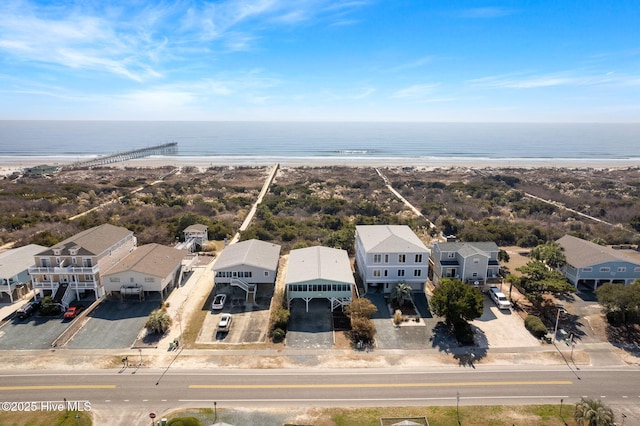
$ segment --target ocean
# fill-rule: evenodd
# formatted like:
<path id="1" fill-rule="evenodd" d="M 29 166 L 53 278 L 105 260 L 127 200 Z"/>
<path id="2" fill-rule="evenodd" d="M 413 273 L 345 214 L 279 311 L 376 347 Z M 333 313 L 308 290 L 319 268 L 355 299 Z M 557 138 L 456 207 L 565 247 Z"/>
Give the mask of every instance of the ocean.
<path id="1" fill-rule="evenodd" d="M 172 142 L 178 142 L 178 155 L 187 157 L 290 158 L 326 158 L 417 159 L 560 159 L 593 160 L 640 159 L 640 123 L 618 124 L 602 124 L 456 123 L 296 122 L 224 122 L 142 121 L 0 121 L 0 157 L 58 156 L 82 158 L 110 154 Z"/>

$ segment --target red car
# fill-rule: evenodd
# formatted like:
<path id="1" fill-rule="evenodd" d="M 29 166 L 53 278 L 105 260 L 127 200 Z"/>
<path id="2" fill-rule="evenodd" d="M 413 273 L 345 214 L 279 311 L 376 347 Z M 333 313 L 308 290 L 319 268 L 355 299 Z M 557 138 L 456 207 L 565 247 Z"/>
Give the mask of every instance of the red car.
<path id="1" fill-rule="evenodd" d="M 79 305 L 77 306 L 72 306 L 67 309 L 63 316 L 65 318 L 70 318 L 68 319 L 74 318 L 82 311 L 83 307 L 84 306 Z"/>

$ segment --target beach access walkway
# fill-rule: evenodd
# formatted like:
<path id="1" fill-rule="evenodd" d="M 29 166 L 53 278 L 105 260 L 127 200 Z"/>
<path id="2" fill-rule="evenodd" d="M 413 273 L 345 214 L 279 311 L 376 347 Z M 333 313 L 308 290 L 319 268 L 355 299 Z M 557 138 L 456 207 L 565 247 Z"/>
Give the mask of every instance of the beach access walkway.
<path id="1" fill-rule="evenodd" d="M 279 169 L 280 164 L 275 164 L 270 171 L 256 200 L 239 229 L 232 239 L 229 244 L 233 244 L 239 241 L 241 233 L 246 230 L 252 221 L 255 214 L 259 205 L 268 191 Z"/>
<path id="2" fill-rule="evenodd" d="M 397 191 L 393 188 L 390 182 L 386 176 L 381 172 L 379 168 L 375 168 L 376 173 L 382 178 L 387 188 L 417 216 L 425 218 L 429 225 L 429 228 L 432 229 L 436 228 L 435 224 L 434 224 L 422 214 L 422 213 Z"/>

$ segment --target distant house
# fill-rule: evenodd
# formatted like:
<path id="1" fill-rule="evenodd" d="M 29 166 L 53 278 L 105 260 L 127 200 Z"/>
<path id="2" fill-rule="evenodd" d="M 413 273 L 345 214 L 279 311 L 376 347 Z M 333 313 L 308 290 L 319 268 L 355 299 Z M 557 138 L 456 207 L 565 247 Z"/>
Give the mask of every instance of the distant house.
<path id="1" fill-rule="evenodd" d="M 213 268 L 215 285 L 229 285 L 241 288 L 246 292 L 247 302 L 252 296 L 254 301 L 259 286 L 270 286 L 271 291 L 275 283 L 278 267 L 281 246 L 280 245 L 253 239 L 232 244 L 225 247 L 218 257 Z"/>
<path id="2" fill-rule="evenodd" d="M 629 284 L 640 278 L 640 261 L 622 251 L 603 246 L 569 235 L 565 235 L 556 241 L 563 248 L 567 263 L 560 270 L 565 276 L 576 288 L 580 285 L 588 286 L 595 290 L 599 285 L 610 282 L 614 283 Z"/>
<path id="3" fill-rule="evenodd" d="M 31 288 L 31 279 L 28 273 L 28 268 L 34 265 L 34 255 L 47 249 L 46 247 L 38 245 L 33 244 L 13 249 L 0 253 L 0 293 L 6 294 L 12 304 L 14 302 L 14 298 L 23 296 Z"/>
<path id="4" fill-rule="evenodd" d="M 307 313 L 309 302 L 314 299 L 327 299 L 330 303 L 331 312 L 338 307 L 342 308 L 351 303 L 355 284 L 354 276 L 348 254 L 345 250 L 318 246 L 291 250 L 289 257 L 285 282 L 287 303 L 289 307 L 294 299 L 301 299 L 305 301 Z"/>
<path id="5" fill-rule="evenodd" d="M 148 292 L 158 292 L 163 300 L 168 295 L 170 291 L 180 283 L 182 261 L 186 253 L 181 250 L 153 243 L 138 247 L 131 253 L 103 274 L 104 289 L 106 293 L 118 294 L 122 297 L 133 295 L 143 298 Z"/>
<path id="6" fill-rule="evenodd" d="M 487 284 L 500 282 L 499 273 L 500 265 L 498 259 L 499 249 L 495 242 L 437 242 L 432 245 L 430 261 L 432 269 L 432 281 L 436 287 L 443 278 L 450 278 L 457 279 L 463 282 L 484 287 Z"/>
<path id="7" fill-rule="evenodd" d="M 195 224 L 188 227 L 183 231 L 184 235 L 185 247 L 190 251 L 194 251 L 196 246 L 203 248 L 208 242 L 208 226 L 201 224 Z"/>
<path id="8" fill-rule="evenodd" d="M 28 269 L 32 279 L 33 288 L 39 296 L 52 295 L 55 301 L 65 306 L 75 299 L 80 299 L 81 295 L 88 291 L 92 292 L 97 300 L 104 295 L 104 290 L 101 275 L 127 256 L 136 248 L 137 241 L 131 230 L 109 224 L 104 224 L 81 232 L 57 244 L 34 255 L 34 265 Z"/>
<path id="9" fill-rule="evenodd" d="M 356 226 L 355 239 L 355 248 L 356 252 L 355 265 L 367 292 L 372 291 L 382 291 L 388 294 L 397 283 L 403 282 L 409 284 L 414 291 L 423 291 L 428 275 L 428 268 L 429 250 L 413 231 L 406 225 L 362 225 Z"/>
<path id="10" fill-rule="evenodd" d="M 32 167 L 24 169 L 24 174 L 28 176 L 42 175 L 53 174 L 59 172 L 59 166 L 43 165 L 39 165 Z"/>

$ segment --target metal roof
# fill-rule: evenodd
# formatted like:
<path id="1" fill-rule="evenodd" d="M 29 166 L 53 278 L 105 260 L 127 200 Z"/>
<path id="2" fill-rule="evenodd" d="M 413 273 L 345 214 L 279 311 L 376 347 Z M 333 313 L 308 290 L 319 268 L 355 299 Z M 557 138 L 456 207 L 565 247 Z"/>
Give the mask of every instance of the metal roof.
<path id="1" fill-rule="evenodd" d="M 286 284 L 301 283 L 316 280 L 324 280 L 334 282 L 344 283 L 355 285 L 355 281 L 347 251 L 344 250 L 320 246 L 291 250 L 287 267 Z"/>
<path id="2" fill-rule="evenodd" d="M 23 272 L 35 264 L 34 257 L 37 254 L 47 249 L 46 247 L 34 244 L 30 244 L 22 247 L 8 250 L 0 254 L 0 278 L 11 278 Z"/>
<path id="3" fill-rule="evenodd" d="M 498 252 L 499 248 L 495 242 L 437 242 L 432 245 L 438 247 L 440 252 L 458 252 L 461 256 L 465 257 L 476 254 L 485 254 L 492 252 Z"/>
<path id="4" fill-rule="evenodd" d="M 280 245 L 253 239 L 228 245 L 219 255 L 212 270 L 216 271 L 237 266 L 244 265 L 252 266 L 273 271 L 277 270 L 281 247 Z"/>
<path id="5" fill-rule="evenodd" d="M 184 229 L 183 233 L 184 232 L 202 232 L 207 231 L 208 227 L 206 225 L 200 224 L 193 224 Z"/>
<path id="6" fill-rule="evenodd" d="M 356 233 L 362 243 L 363 247 L 367 253 L 395 253 L 418 252 L 428 253 L 428 249 L 412 230 L 407 225 L 360 225 L 356 227 Z"/>

